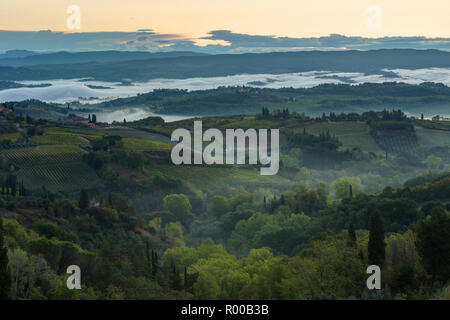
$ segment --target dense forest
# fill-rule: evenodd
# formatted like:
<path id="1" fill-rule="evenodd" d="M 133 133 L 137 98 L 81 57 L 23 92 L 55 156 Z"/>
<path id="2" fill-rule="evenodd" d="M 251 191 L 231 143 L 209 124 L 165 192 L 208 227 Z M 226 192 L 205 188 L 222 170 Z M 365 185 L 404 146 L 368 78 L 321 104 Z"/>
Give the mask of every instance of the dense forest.
<path id="1" fill-rule="evenodd" d="M 327 113 L 314 117 L 292 112 L 287 108 L 276 110 L 263 109 L 256 115 L 202 118 L 205 128 L 281 128 L 281 162 L 279 175 L 271 177 L 260 176 L 257 165 L 229 166 L 212 165 L 173 166 L 169 158 L 171 144 L 151 138 L 156 134 L 166 137 L 177 127 L 192 129 L 192 119 L 168 124 L 160 118 L 150 118 L 134 122 L 116 123 L 113 128 L 90 119 L 92 126 L 69 121 L 40 120 L 14 113 L 13 106 L 6 105 L 0 132 L 0 297 L 15 299 L 450 299 L 450 160 L 447 130 L 430 128 L 434 121 L 408 118 L 401 110 L 370 111 L 363 113 Z M 382 290 L 371 291 L 366 288 L 367 266 L 376 264 L 382 268 Z M 82 290 L 69 290 L 66 285 L 68 265 L 78 265 L 81 269 Z"/>

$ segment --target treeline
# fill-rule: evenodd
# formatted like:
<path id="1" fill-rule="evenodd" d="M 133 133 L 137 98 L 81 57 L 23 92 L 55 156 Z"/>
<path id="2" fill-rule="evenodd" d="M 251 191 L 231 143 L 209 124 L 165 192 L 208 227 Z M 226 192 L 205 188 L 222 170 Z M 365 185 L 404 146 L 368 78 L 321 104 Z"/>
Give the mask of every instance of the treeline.
<path id="1" fill-rule="evenodd" d="M 26 196 L 27 192 L 25 188 L 23 180 L 22 179 L 19 183 L 17 180 L 17 176 L 13 174 L 10 173 L 6 175 L 6 177 L 0 174 L 1 191 L 1 195 L 10 195 L 14 197 L 17 196 Z"/>
<path id="2" fill-rule="evenodd" d="M 287 133 L 287 142 L 283 149 L 289 151 L 294 149 L 301 149 L 302 157 L 301 159 L 304 166 L 312 168 L 333 168 L 340 163 L 361 157 L 361 152 L 356 150 L 357 156 L 353 155 L 353 151 L 347 150 L 342 151 L 338 149 L 343 145 L 336 136 L 330 134 L 329 130 L 322 132 L 318 135 L 309 134 L 307 131 L 307 127 L 305 127 L 302 133 Z"/>
<path id="3" fill-rule="evenodd" d="M 442 195 L 447 194 L 450 181 L 445 179 L 425 187 L 418 187 L 407 195 L 404 188 L 394 190 L 387 187 L 379 196 L 363 195 L 349 179 L 334 186 L 343 197 L 340 201 L 332 201 L 328 185 L 322 184 L 313 189 L 300 187 L 276 197 L 265 197 L 261 203 L 250 192 L 240 192 L 231 197 L 212 195 L 201 205 L 183 194 L 170 194 L 162 198 L 161 206 L 142 218 L 127 200 L 111 192 L 105 200 L 85 190 L 81 191 L 77 200 L 61 199 L 52 201 L 42 198 L 20 202 L 14 212 L 28 219 L 29 230 L 10 219 L 5 220 L 1 235 L 8 250 L 9 275 L 16 286 L 8 291 L 9 297 L 39 299 L 165 299 L 169 298 L 230 299 L 370 298 L 373 294 L 366 289 L 366 267 L 372 263 L 382 267 L 383 290 L 376 297 L 403 299 L 446 297 L 445 284 L 450 277 L 450 239 L 448 234 L 450 216 L 448 203 L 438 201 Z M 83 267 L 82 290 L 67 291 L 64 279 L 65 266 L 75 263 Z M 415 197 L 422 193 L 434 198 L 431 203 Z"/>

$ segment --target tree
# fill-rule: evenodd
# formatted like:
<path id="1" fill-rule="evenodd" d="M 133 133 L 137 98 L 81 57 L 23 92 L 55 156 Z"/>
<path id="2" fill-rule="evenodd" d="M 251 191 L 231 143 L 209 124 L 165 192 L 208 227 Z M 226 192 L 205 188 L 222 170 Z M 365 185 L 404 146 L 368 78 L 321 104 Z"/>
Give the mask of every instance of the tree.
<path id="1" fill-rule="evenodd" d="M 424 161 L 425 164 L 430 171 L 435 171 L 439 170 L 439 168 L 442 162 L 442 159 L 432 154 L 433 155 L 429 155 Z"/>
<path id="2" fill-rule="evenodd" d="M 295 178 L 297 180 L 304 186 L 306 187 L 310 187 L 312 184 L 312 176 L 311 172 L 308 168 L 302 167 L 297 174 Z"/>
<path id="3" fill-rule="evenodd" d="M 163 202 L 163 207 L 174 215 L 174 216 L 185 224 L 188 224 L 191 219 L 192 215 L 191 213 L 192 207 L 189 200 L 187 196 L 183 194 L 171 194 L 164 197 Z"/>
<path id="4" fill-rule="evenodd" d="M 9 299 L 10 295 L 11 283 L 11 277 L 8 265 L 8 252 L 4 242 L 4 236 L 3 221 L 0 216 L 0 300 L 5 300 Z"/>
<path id="5" fill-rule="evenodd" d="M 96 124 L 97 121 L 95 113 L 94 115 L 93 113 L 91 122 L 95 124 Z"/>
<path id="6" fill-rule="evenodd" d="M 111 207 L 113 205 L 113 201 L 111 192 L 109 192 L 108 195 L 108 203 Z"/>
<path id="7" fill-rule="evenodd" d="M 174 246 L 183 246 L 185 245 L 183 237 L 183 230 L 181 224 L 178 222 L 171 222 L 167 223 L 164 230 L 167 241 L 168 241 Z"/>
<path id="8" fill-rule="evenodd" d="M 224 197 L 219 195 L 216 195 L 212 197 L 211 202 L 211 209 L 212 213 L 218 217 L 220 217 L 230 211 L 230 206 L 227 198 Z M 264 199 L 265 201 L 265 196 Z"/>
<path id="9" fill-rule="evenodd" d="M 359 193 L 361 189 L 361 181 L 359 177 L 353 177 L 345 176 L 340 178 L 339 178 L 334 181 L 333 184 L 335 191 L 336 196 L 339 198 L 345 198 L 353 196 L 355 194 Z"/>
<path id="10" fill-rule="evenodd" d="M 177 270 L 175 265 L 172 265 L 172 268 L 169 279 L 171 286 L 174 290 L 181 290 L 183 286 L 180 276 L 179 272 Z"/>
<path id="11" fill-rule="evenodd" d="M 12 174 L 8 174 L 7 181 L 7 190 L 9 186 L 10 189 L 11 187 L 11 194 L 12 196 L 16 196 L 17 192 L 17 178 L 16 176 Z"/>
<path id="12" fill-rule="evenodd" d="M 87 191 L 84 189 L 82 189 L 80 193 L 79 202 L 79 208 L 82 210 L 84 210 L 88 208 L 89 204 L 89 197 Z"/>
<path id="13" fill-rule="evenodd" d="M 220 287 L 216 278 L 213 274 L 207 272 L 203 272 L 199 274 L 198 279 L 194 285 L 194 291 L 196 296 L 200 299 L 217 299 L 217 297 L 220 292 Z"/>
<path id="14" fill-rule="evenodd" d="M 436 208 L 432 214 L 420 222 L 416 241 L 416 245 L 421 256 L 425 269 L 430 272 L 434 280 L 438 280 L 447 281 L 450 277 L 450 213 L 442 209 Z"/>
<path id="15" fill-rule="evenodd" d="M 356 247 L 357 245 L 357 239 L 354 227 L 352 223 L 349 226 L 348 231 L 347 246 L 350 247 Z"/>
<path id="16" fill-rule="evenodd" d="M 368 246 L 368 261 L 370 265 L 376 265 L 380 267 L 383 267 L 385 259 L 385 248 L 386 244 L 384 239 L 385 233 L 384 223 L 378 210 L 374 210 L 371 216 L 370 225 L 370 230 Z"/>
<path id="17" fill-rule="evenodd" d="M 158 256 L 157 252 L 153 251 L 153 249 L 152 248 L 151 255 L 151 271 L 153 279 L 155 277 L 158 270 L 159 265 L 158 262 Z"/>

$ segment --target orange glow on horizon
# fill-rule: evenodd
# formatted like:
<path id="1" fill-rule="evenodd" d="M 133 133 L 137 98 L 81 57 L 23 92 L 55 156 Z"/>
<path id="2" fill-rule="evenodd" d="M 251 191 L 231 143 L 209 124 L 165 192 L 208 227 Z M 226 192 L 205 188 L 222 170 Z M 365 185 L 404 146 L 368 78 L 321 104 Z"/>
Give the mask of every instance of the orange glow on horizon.
<path id="1" fill-rule="evenodd" d="M 208 31 L 221 29 L 256 35 L 270 35 L 292 37 L 309 37 L 326 36 L 330 34 L 344 34 L 350 36 L 379 37 L 386 36 L 411 36 L 450 37 L 450 0 L 430 0 L 426 2 L 422 0 L 317 0 L 313 2 L 294 0 L 189 0 L 129 0 L 125 2 L 121 0 L 42 0 L 38 1 L 22 0 L 0 0 L 0 30 L 17 30 L 28 31 L 47 30 L 68 32 L 133 31 L 140 29 L 151 29 L 158 33 L 173 34 L 183 34 L 191 38 L 198 38 L 206 35 Z M 67 8 L 71 5 L 78 5 L 81 11 L 81 28 L 77 30 L 67 30 Z M 371 29 L 367 27 L 368 14 L 367 9 L 371 4 L 380 7 L 380 29 Z M 199 38 L 198 43 L 207 43 Z"/>

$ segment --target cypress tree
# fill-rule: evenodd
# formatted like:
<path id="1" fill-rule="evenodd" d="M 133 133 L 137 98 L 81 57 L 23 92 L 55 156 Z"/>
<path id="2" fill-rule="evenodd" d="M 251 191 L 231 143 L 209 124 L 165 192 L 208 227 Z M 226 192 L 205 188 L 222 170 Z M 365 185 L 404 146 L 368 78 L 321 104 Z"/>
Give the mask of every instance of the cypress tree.
<path id="1" fill-rule="evenodd" d="M 348 231 L 347 246 L 350 247 L 354 247 L 354 249 L 357 245 L 357 239 L 354 227 L 352 223 L 349 226 Z"/>
<path id="2" fill-rule="evenodd" d="M 20 184 L 19 192 L 19 196 L 25 196 L 25 190 L 23 180 L 22 180 Z"/>
<path id="3" fill-rule="evenodd" d="M 180 290 L 183 288 L 180 276 L 176 268 L 175 264 L 172 265 L 171 280 L 170 278 L 171 282 L 172 288 L 176 290 Z"/>
<path id="4" fill-rule="evenodd" d="M 378 210 L 376 210 L 371 214 L 370 226 L 370 230 L 368 248 L 368 261 L 370 265 L 376 265 L 381 268 L 384 264 L 385 258 L 385 247 L 386 245 L 384 240 L 385 230 L 383 221 Z"/>
<path id="5" fill-rule="evenodd" d="M 151 259 L 152 266 L 151 271 L 152 269 L 152 276 L 155 277 L 157 272 L 158 266 L 158 257 L 157 253 L 152 250 L 152 255 L 151 253 L 152 261 Z"/>
<path id="6" fill-rule="evenodd" d="M 84 189 L 82 189 L 80 193 L 79 203 L 79 207 L 81 210 L 85 210 L 89 205 L 89 197 L 87 191 Z"/>
<path id="7" fill-rule="evenodd" d="M 187 291 L 189 283 L 188 282 L 188 278 L 187 269 L 185 266 L 184 271 L 184 290 L 186 290 Z"/>
<path id="8" fill-rule="evenodd" d="M 3 221 L 0 216 L 0 300 L 5 300 L 9 299 L 10 295 L 11 281 L 11 277 L 8 266 L 8 258 L 7 249 L 4 243 L 4 238 Z"/>
<path id="9" fill-rule="evenodd" d="M 147 239 L 146 244 L 146 254 L 147 262 L 151 268 L 151 261 L 149 249 L 149 243 Z"/>
<path id="10" fill-rule="evenodd" d="M 17 185 L 15 179 L 13 183 L 11 186 L 11 194 L 14 198 L 16 196 L 17 192 Z"/>

